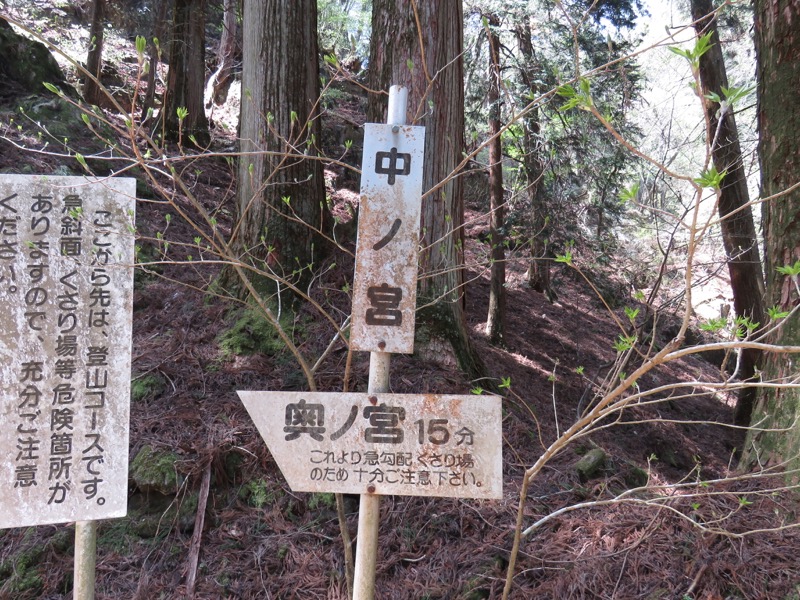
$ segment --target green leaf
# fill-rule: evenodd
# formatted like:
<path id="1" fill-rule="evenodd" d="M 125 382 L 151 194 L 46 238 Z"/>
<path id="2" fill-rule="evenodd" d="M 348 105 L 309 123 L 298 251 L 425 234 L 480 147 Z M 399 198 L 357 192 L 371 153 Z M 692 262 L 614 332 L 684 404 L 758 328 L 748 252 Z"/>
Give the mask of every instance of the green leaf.
<path id="1" fill-rule="evenodd" d="M 640 186 L 639 181 L 629 187 L 622 190 L 619 195 L 620 202 L 624 203 L 627 202 L 635 202 L 638 197 Z"/>
<path id="2" fill-rule="evenodd" d="M 772 307 L 768 307 L 767 310 L 769 316 L 771 320 L 776 320 L 783 319 L 789 316 L 790 312 L 788 311 L 784 311 L 780 310 L 776 305 Z"/>
<path id="3" fill-rule="evenodd" d="M 672 46 L 668 47 L 670 51 L 691 61 L 692 60 L 690 52 L 677 47 Z"/>
<path id="4" fill-rule="evenodd" d="M 135 42 L 136 50 L 140 64 L 144 59 L 144 54 L 146 49 L 147 41 L 145 37 L 141 36 L 136 36 Z"/>
<path id="5" fill-rule="evenodd" d="M 63 95 L 62 94 L 61 90 L 59 90 L 56 86 L 52 84 L 47 82 L 43 82 L 43 86 L 49 91 L 59 96 Z"/>
<path id="6" fill-rule="evenodd" d="M 725 100 L 729 105 L 733 105 L 740 100 L 747 97 L 755 90 L 755 86 L 750 86 L 748 87 L 729 87 L 731 88 L 721 87 Z"/>
<path id="7" fill-rule="evenodd" d="M 187 108 L 185 107 L 177 107 L 176 110 L 176 114 L 179 120 L 179 121 L 183 121 L 187 117 L 189 113 Z"/>
<path id="8" fill-rule="evenodd" d="M 89 169 L 86 161 L 83 155 L 79 153 L 76 153 L 75 156 L 76 159 L 83 168 L 88 171 Z"/>
<path id="9" fill-rule="evenodd" d="M 787 276 L 792 276 L 792 277 L 800 275 L 800 259 L 792 265 L 788 265 L 777 267 L 776 266 L 776 270 L 780 273 Z"/>
<path id="10" fill-rule="evenodd" d="M 700 177 L 694 179 L 693 181 L 704 188 L 708 188 L 719 189 L 723 178 L 727 175 L 727 170 L 720 173 L 717 171 L 716 167 L 712 165 L 712 167 L 702 173 Z"/>
<path id="11" fill-rule="evenodd" d="M 754 322 L 747 316 L 738 316 L 734 321 L 737 328 L 736 333 L 737 337 L 744 338 L 751 334 L 759 327 L 760 323 Z"/>
<path id="12" fill-rule="evenodd" d="M 567 98 L 571 98 L 576 96 L 577 94 L 574 87 L 568 84 L 560 86 L 556 89 L 556 93 L 561 96 Z"/>
<path id="13" fill-rule="evenodd" d="M 705 54 L 712 46 L 711 41 L 710 41 L 714 31 L 710 31 L 705 34 L 697 38 L 694 49 L 692 53 L 694 61 L 699 61 L 699 58 Z"/>
<path id="14" fill-rule="evenodd" d="M 83 121 L 87 126 L 91 126 L 90 120 L 89 116 L 85 113 L 81 113 L 81 117 Z"/>
<path id="15" fill-rule="evenodd" d="M 563 255 L 557 255 L 554 260 L 559 263 L 563 263 L 572 266 L 573 262 L 573 258 L 572 254 L 570 250 L 566 250 Z"/>
<path id="16" fill-rule="evenodd" d="M 624 310 L 626 315 L 632 324 L 633 324 L 641 309 L 637 308 L 625 307 Z"/>
<path id="17" fill-rule="evenodd" d="M 502 377 L 501 380 L 501 384 L 499 384 L 499 388 L 503 389 L 507 389 L 510 388 L 511 384 L 511 377 Z"/>
<path id="18" fill-rule="evenodd" d="M 483 388 L 479 387 L 475 387 L 470 390 L 472 394 L 476 395 L 480 395 L 484 392 Z"/>
<path id="19" fill-rule="evenodd" d="M 624 352 L 632 348 L 636 342 L 638 338 L 634 335 L 628 336 L 620 335 L 616 341 L 614 342 L 613 347 L 617 352 Z"/>
<path id="20" fill-rule="evenodd" d="M 700 324 L 699 327 L 702 331 L 706 331 L 708 332 L 715 333 L 723 329 L 727 324 L 727 319 L 723 317 L 719 317 Z"/>
<path id="21" fill-rule="evenodd" d="M 414 70 L 414 62 L 410 58 L 406 60 L 406 65 L 409 71 L 413 72 Z"/>

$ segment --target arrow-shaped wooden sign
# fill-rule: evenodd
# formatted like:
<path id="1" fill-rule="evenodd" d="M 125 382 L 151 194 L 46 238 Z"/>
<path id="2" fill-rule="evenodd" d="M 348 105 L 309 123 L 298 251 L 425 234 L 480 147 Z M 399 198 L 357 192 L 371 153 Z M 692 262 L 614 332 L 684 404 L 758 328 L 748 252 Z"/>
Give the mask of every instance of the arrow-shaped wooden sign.
<path id="1" fill-rule="evenodd" d="M 240 397 L 293 491 L 476 498 L 502 498 L 501 400 L 498 396 L 468 395 L 329 393 L 238 391 Z"/>

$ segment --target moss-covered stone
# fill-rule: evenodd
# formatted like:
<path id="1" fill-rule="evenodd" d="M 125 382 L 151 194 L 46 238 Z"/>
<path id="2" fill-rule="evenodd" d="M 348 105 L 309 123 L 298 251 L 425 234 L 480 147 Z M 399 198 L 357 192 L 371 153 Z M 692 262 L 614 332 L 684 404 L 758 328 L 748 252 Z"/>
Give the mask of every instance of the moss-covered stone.
<path id="1" fill-rule="evenodd" d="M 165 495 L 172 495 L 177 493 L 182 478 L 177 469 L 178 456 L 173 452 L 154 449 L 151 445 L 144 445 L 130 463 L 129 472 L 130 478 L 139 490 L 144 493 L 155 492 Z"/>
<path id="2" fill-rule="evenodd" d="M 135 378 L 131 381 L 131 402 L 136 403 L 148 399 L 152 399 L 158 396 L 164 390 L 166 383 L 160 375 L 152 373 Z"/>
<path id="3" fill-rule="evenodd" d="M 594 448 L 586 453 L 583 457 L 575 463 L 574 468 L 578 475 L 581 481 L 586 481 L 597 475 L 604 467 L 607 459 L 605 452 L 599 448 Z"/>
<path id="4" fill-rule="evenodd" d="M 0 597 L 16 598 L 24 596 L 33 598 L 43 585 L 42 575 L 38 566 L 44 554 L 51 542 L 44 543 L 34 543 L 28 546 L 23 544 L 23 548 L 0 563 Z M 26 543 L 33 536 L 34 528 L 29 528 L 25 538 Z"/>
<path id="5" fill-rule="evenodd" d="M 46 92 L 43 83 L 47 82 L 56 86 L 66 93 L 76 96 L 74 89 L 67 84 L 64 76 L 59 66 L 45 45 L 40 42 L 29 39 L 16 33 L 6 20 L 0 19 L 0 55 L 3 59 L 0 63 L 0 87 L 4 88 L 2 95 L 13 95 L 15 91 L 19 93 L 31 93 L 42 94 Z"/>
<path id="6" fill-rule="evenodd" d="M 239 313 L 239 317 L 230 329 L 221 334 L 219 338 L 219 343 L 222 353 L 227 356 L 236 355 L 250 355 L 258 353 L 273 356 L 285 350 L 286 346 L 273 325 L 257 307 L 248 307 Z M 281 319 L 281 326 L 287 330 L 292 324 L 292 316 L 285 312 Z"/>

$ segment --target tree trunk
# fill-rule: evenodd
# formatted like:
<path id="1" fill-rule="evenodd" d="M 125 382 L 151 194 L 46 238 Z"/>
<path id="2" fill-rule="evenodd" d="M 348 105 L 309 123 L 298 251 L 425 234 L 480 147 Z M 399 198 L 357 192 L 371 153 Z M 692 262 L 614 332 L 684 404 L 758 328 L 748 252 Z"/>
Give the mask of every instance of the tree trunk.
<path id="1" fill-rule="evenodd" d="M 523 171 L 525 178 L 526 191 L 531 207 L 532 224 L 531 243 L 531 259 L 527 273 L 528 285 L 537 292 L 544 293 L 552 303 L 555 299 L 550 280 L 550 253 L 548 249 L 548 227 L 547 210 L 543 183 L 544 165 L 542 157 L 541 128 L 538 107 L 533 107 L 523 118 L 524 131 L 523 136 Z M 526 22 L 516 28 L 515 33 L 522 58 L 520 69 L 520 76 L 530 101 L 540 93 L 536 81 L 535 67 L 538 63 L 533 52 L 530 24 Z"/>
<path id="2" fill-rule="evenodd" d="M 709 127 L 708 136 L 714 165 L 718 172 L 726 171 L 719 194 L 718 205 L 724 249 L 726 253 L 736 316 L 749 318 L 753 323 L 765 324 L 763 275 L 757 237 L 749 201 L 746 176 L 743 164 L 737 128 L 732 109 L 721 112 L 719 103 L 704 98 L 705 110 Z M 713 92 L 724 98 L 722 89 L 729 86 L 715 18 L 703 18 L 713 12 L 712 0 L 691 0 L 692 16 L 699 36 L 711 31 L 711 47 L 699 60 L 699 72 L 703 97 Z M 733 418 L 737 425 L 745 426 L 749 424 L 757 393 L 756 388 L 743 388 L 739 394 Z M 752 349 L 741 350 L 738 378 L 743 381 L 750 381 L 756 376 L 760 353 Z"/>
<path id="3" fill-rule="evenodd" d="M 206 107 L 210 108 L 212 103 L 220 106 L 225 103 L 230 86 L 233 81 L 233 66 L 236 48 L 236 28 L 237 18 L 236 11 L 239 0 L 224 0 L 223 19 L 223 28 L 217 55 L 218 62 L 216 71 L 212 74 L 206 87 Z"/>
<path id="4" fill-rule="evenodd" d="M 435 334 L 439 333 L 448 340 L 462 369 L 474 378 L 483 376 L 485 368 L 470 344 L 465 319 L 463 203 L 462 180 L 452 173 L 462 160 L 464 120 L 463 59 L 463 8 L 461 1 L 374 0 L 373 4 L 369 75 L 369 88 L 383 92 L 394 84 L 409 88 L 409 123 L 426 126 L 425 163 L 420 237 L 423 248 L 420 259 L 419 302 L 433 305 L 417 314 Z M 376 122 L 384 122 L 387 96 L 370 95 L 368 109 L 368 120 Z"/>
<path id="5" fill-rule="evenodd" d="M 486 326 L 486 333 L 491 344 L 498 345 L 503 344 L 506 297 L 505 288 L 505 252 L 503 231 L 505 218 L 503 175 L 502 169 L 503 165 L 500 113 L 501 103 L 501 77 L 499 57 L 500 43 L 496 30 L 499 25 L 499 19 L 493 15 L 488 17 L 489 73 L 489 85 L 487 98 L 489 105 L 489 187 L 490 209 L 490 260 L 491 264 L 489 305 Z"/>
<path id="6" fill-rule="evenodd" d="M 92 13 L 90 29 L 90 42 L 86 65 L 86 70 L 99 82 L 101 76 L 105 18 L 105 0 L 93 0 Z M 83 96 L 87 103 L 94 105 L 100 105 L 103 98 L 101 87 L 95 80 L 84 74 L 81 78 L 83 85 Z"/>
<path id="7" fill-rule="evenodd" d="M 147 90 L 143 104 L 143 113 L 146 115 L 150 109 L 155 108 L 156 80 L 161 60 L 161 54 L 160 45 L 163 41 L 168 12 L 169 0 L 164 0 L 157 3 L 157 9 L 154 15 L 153 25 L 151 29 L 153 39 L 149 40 L 149 68 L 146 78 L 146 84 Z"/>
<path id="8" fill-rule="evenodd" d="M 202 147 L 209 143 L 210 138 L 203 100 L 205 77 L 205 12 L 206 0 L 176 0 L 174 10 L 172 36 L 169 57 L 169 68 L 164 102 L 160 118 L 166 139 L 177 140 L 188 143 L 190 135 L 196 140 L 196 144 Z M 187 116 L 182 120 L 177 113 L 179 108 L 188 110 Z"/>
<path id="9" fill-rule="evenodd" d="M 800 98 L 796 89 L 800 76 L 800 36 L 797 25 L 800 20 L 800 4 L 795 0 L 755 0 L 755 31 L 757 56 L 759 151 L 762 195 L 768 197 L 785 191 L 800 180 Z M 784 275 L 776 271 L 778 267 L 795 264 L 800 258 L 800 190 L 796 189 L 763 203 L 763 225 L 765 241 L 767 284 L 767 304 L 787 311 L 798 305 L 798 277 Z M 764 429 L 791 428 L 789 432 L 760 430 L 750 434 L 746 448 L 745 460 L 749 463 L 771 464 L 788 459 L 790 468 L 800 468 L 800 391 L 796 388 L 772 388 L 761 391 L 752 421 Z M 772 383 L 795 381 L 800 370 L 800 361 L 796 354 L 766 353 L 763 360 L 762 379 Z M 800 345 L 800 319 L 795 317 L 785 321 L 770 341 L 780 345 Z"/>
<path id="10" fill-rule="evenodd" d="M 241 156 L 238 169 L 238 194 L 239 222 L 233 235 L 234 245 L 242 260 L 271 271 L 274 276 L 298 284 L 309 279 L 313 269 L 318 268 L 322 250 L 322 238 L 312 229 L 321 230 L 325 195 L 321 162 L 303 156 L 316 156 L 316 144 L 321 135 L 317 103 L 320 95 L 317 42 L 317 6 L 315 0 L 296 0 L 292 2 L 277 0 L 245 0 L 243 7 L 243 45 L 242 104 L 240 118 Z M 264 292 L 274 293 L 277 289 L 271 284 Z M 285 290 L 286 286 L 280 283 L 278 289 Z"/>

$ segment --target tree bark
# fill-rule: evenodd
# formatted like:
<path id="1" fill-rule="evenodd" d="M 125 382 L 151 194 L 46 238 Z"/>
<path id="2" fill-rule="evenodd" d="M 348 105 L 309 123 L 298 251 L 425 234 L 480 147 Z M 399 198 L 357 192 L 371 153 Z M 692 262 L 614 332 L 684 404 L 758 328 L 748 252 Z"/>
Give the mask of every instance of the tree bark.
<path id="1" fill-rule="evenodd" d="M 394 84 L 409 88 L 409 123 L 426 126 L 425 159 L 420 239 L 423 249 L 420 259 L 419 302 L 430 307 L 419 312 L 418 316 L 435 334 L 448 340 L 462 369 L 473 378 L 483 377 L 485 366 L 472 348 L 468 335 L 465 317 L 463 203 L 462 179 L 453 173 L 461 161 L 464 146 L 463 9 L 461 2 L 452 0 L 373 0 L 369 77 L 369 88 L 383 92 Z M 375 122 L 384 122 L 387 96 L 374 94 L 369 97 L 368 120 Z"/>
<path id="2" fill-rule="evenodd" d="M 318 101 L 320 94 L 317 42 L 317 6 L 315 0 L 296 0 L 292 2 L 277 0 L 245 0 L 243 6 L 243 49 L 242 104 L 240 116 L 241 157 L 238 168 L 238 193 L 239 222 L 234 233 L 234 246 L 242 259 L 296 284 L 309 280 L 313 269 L 319 266 L 322 250 L 322 239 L 314 230 L 321 231 L 325 196 L 321 162 L 313 159 L 320 136 Z M 269 294 L 277 289 L 270 283 Z"/>
<path id="3" fill-rule="evenodd" d="M 92 7 L 92 12 L 90 30 L 90 44 L 87 57 L 86 69 L 99 83 L 102 69 L 102 57 L 104 38 L 105 12 L 105 0 L 94 0 Z M 83 84 L 83 97 L 89 104 L 100 105 L 103 98 L 101 87 L 96 81 L 84 74 L 81 79 Z"/>
<path id="4" fill-rule="evenodd" d="M 505 312 L 506 308 L 504 227 L 505 215 L 503 179 L 503 164 L 500 115 L 501 99 L 500 41 L 495 29 L 499 26 L 499 19 L 493 15 L 487 18 L 488 25 L 487 32 L 489 51 L 489 84 L 487 98 L 489 105 L 489 187 L 490 209 L 490 288 L 489 305 L 486 326 L 486 334 L 491 344 L 498 345 L 503 344 Z"/>
<path id="5" fill-rule="evenodd" d="M 727 259 L 736 316 L 749 318 L 753 323 L 765 325 L 764 292 L 763 275 L 756 231 L 749 203 L 749 196 L 736 123 L 732 109 L 722 111 L 719 103 L 704 97 L 712 92 L 724 99 L 722 88 L 729 87 L 723 55 L 715 17 L 708 17 L 714 10 L 711 0 L 691 0 L 692 15 L 698 36 L 711 32 L 711 48 L 699 59 L 699 72 L 705 111 L 709 128 L 708 135 L 714 165 L 718 172 L 726 171 L 719 193 L 718 203 L 723 243 Z M 745 388 L 740 391 L 734 414 L 735 424 L 743 426 L 749 425 L 757 394 L 756 388 Z M 739 358 L 738 378 L 743 381 L 749 381 L 756 377 L 760 354 L 756 349 L 744 349 Z"/>
<path id="6" fill-rule="evenodd" d="M 522 162 L 527 195 L 531 206 L 531 258 L 527 274 L 528 285 L 537 292 L 544 293 L 552 303 L 555 299 L 555 294 L 552 288 L 550 278 L 550 255 L 548 247 L 548 229 L 547 208 L 543 185 L 544 163 L 542 156 L 541 127 L 538 107 L 533 107 L 523 118 L 522 122 L 524 126 L 523 141 L 524 145 Z M 540 93 L 536 81 L 535 68 L 538 62 L 533 52 L 530 24 L 526 22 L 516 28 L 515 33 L 522 59 L 520 66 L 520 76 L 530 101 Z"/>
<path id="7" fill-rule="evenodd" d="M 149 68 L 146 78 L 146 84 L 147 90 L 143 104 L 143 113 L 146 115 L 150 109 L 155 108 L 156 86 L 156 79 L 158 75 L 158 71 L 161 61 L 161 54 L 160 45 L 163 41 L 168 12 L 169 0 L 164 0 L 157 3 L 157 9 L 154 15 L 154 19 L 151 31 L 153 39 L 149 40 Z"/>
<path id="8" fill-rule="evenodd" d="M 172 34 L 169 57 L 169 68 L 163 109 L 159 120 L 163 121 L 164 137 L 170 140 L 180 140 L 187 144 L 192 135 L 200 147 L 206 146 L 210 140 L 207 118 L 205 114 L 203 98 L 205 78 L 205 14 L 206 0 L 176 0 L 174 9 Z M 182 121 L 178 115 L 178 107 L 188 110 L 188 114 Z"/>
<path id="9" fill-rule="evenodd" d="M 763 227 L 764 231 L 767 281 L 767 304 L 787 311 L 798 305 L 798 277 L 781 274 L 776 268 L 794 264 L 800 257 L 800 190 L 785 191 L 800 181 L 800 101 L 796 87 L 800 77 L 800 4 L 795 0 L 755 0 L 755 31 L 757 56 L 759 153 L 761 168 L 762 197 L 783 194 L 763 204 Z M 784 460 L 789 461 L 789 468 L 800 468 L 800 390 L 789 388 L 772 388 L 761 391 L 753 416 L 760 429 L 748 436 L 746 463 L 772 464 Z M 762 380 L 774 383 L 795 382 L 800 369 L 800 361 L 796 354 L 767 353 L 763 359 Z M 782 345 L 800 345 L 800 319 L 795 317 L 785 321 L 770 341 Z M 792 428 L 787 432 L 762 430 L 770 428 Z M 799 478 L 796 473 L 792 479 L 796 484 Z"/>

